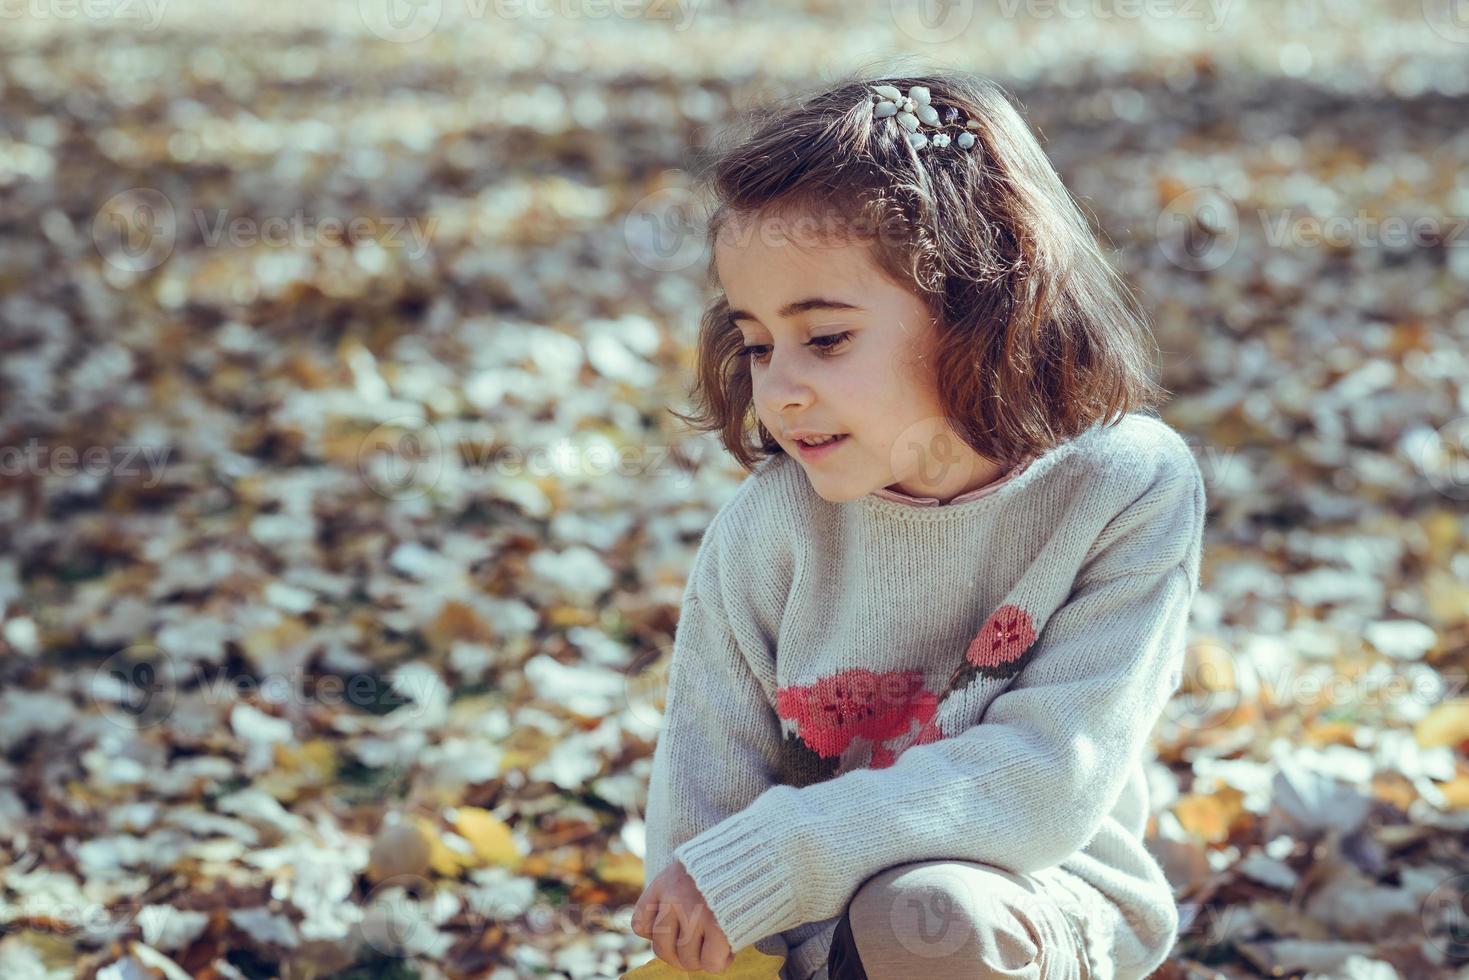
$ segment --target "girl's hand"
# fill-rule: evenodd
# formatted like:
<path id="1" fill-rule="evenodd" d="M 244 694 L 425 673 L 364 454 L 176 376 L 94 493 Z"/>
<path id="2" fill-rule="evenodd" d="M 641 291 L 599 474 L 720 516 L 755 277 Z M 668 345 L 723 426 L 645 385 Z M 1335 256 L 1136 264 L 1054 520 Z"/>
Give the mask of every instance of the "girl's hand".
<path id="1" fill-rule="evenodd" d="M 674 968 L 692 972 L 722 973 L 734 959 L 728 942 L 692 878 L 676 859 L 651 883 L 638 900 L 632 920 L 632 928 L 635 933 L 651 940 L 657 957 Z"/>

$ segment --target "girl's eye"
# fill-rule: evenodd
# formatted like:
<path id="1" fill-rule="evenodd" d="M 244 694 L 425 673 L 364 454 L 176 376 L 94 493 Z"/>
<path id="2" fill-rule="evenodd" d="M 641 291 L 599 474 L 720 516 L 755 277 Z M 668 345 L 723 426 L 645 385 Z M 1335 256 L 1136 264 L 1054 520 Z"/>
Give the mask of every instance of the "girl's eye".
<path id="1" fill-rule="evenodd" d="M 815 348 L 823 356 L 830 356 L 832 352 L 852 336 L 852 331 L 844 331 L 836 334 L 813 338 L 807 342 L 807 346 Z M 747 345 L 740 348 L 739 355 L 751 358 L 758 363 L 763 363 L 768 356 L 769 345 Z"/>

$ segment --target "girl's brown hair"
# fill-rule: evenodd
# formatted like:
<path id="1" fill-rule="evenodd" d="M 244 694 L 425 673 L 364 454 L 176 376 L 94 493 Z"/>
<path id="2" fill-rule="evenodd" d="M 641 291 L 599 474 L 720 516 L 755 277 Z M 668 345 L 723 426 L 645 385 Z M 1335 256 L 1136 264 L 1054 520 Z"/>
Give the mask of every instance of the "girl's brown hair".
<path id="1" fill-rule="evenodd" d="M 785 452 L 753 412 L 752 382 L 741 335 L 729 318 L 729 304 L 718 282 L 713 246 L 719 236 L 752 219 L 804 217 L 808 227 L 836 228 L 848 240 L 867 241 L 882 274 L 922 298 L 939 329 L 933 364 L 937 395 L 956 433 L 980 456 L 1009 465 L 1134 410 L 1154 410 L 1169 392 L 1150 379 L 1154 339 L 1134 296 L 1102 254 L 1090 226 L 1002 87 L 974 74 L 943 70 L 916 75 L 848 78 L 815 94 L 799 94 L 750 109 L 709 157 L 697 184 L 712 201 L 707 227 L 708 281 L 719 292 L 701 316 L 691 414 L 672 413 L 701 431 L 718 431 L 724 445 L 748 472 L 760 458 Z M 978 122 L 974 146 L 912 149 L 895 117 L 873 118 L 873 87 L 925 85 L 942 121 L 949 106 L 958 109 L 958 121 L 945 131 L 958 136 L 966 118 Z"/>

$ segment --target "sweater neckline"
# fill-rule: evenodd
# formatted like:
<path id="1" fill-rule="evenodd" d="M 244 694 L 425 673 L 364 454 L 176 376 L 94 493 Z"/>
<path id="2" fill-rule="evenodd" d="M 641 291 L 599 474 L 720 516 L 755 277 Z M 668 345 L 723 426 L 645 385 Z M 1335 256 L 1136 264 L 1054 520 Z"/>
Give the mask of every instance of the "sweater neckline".
<path id="1" fill-rule="evenodd" d="M 877 496 L 918 507 L 951 506 L 967 502 L 992 493 L 1017 477 L 1033 462 L 1035 455 L 1030 455 L 1021 460 L 984 485 L 956 496 L 946 503 L 935 497 L 910 494 L 887 486 L 871 492 Z"/>
<path id="2" fill-rule="evenodd" d="M 991 491 L 960 502 L 952 501 L 948 504 L 925 506 L 902 500 L 895 500 L 875 492 L 868 493 L 855 502 L 866 513 L 886 519 L 932 522 L 969 518 L 990 508 L 1000 506 L 1044 475 L 1058 459 L 1072 452 L 1087 433 L 1085 432 L 1029 458 L 989 487 Z"/>

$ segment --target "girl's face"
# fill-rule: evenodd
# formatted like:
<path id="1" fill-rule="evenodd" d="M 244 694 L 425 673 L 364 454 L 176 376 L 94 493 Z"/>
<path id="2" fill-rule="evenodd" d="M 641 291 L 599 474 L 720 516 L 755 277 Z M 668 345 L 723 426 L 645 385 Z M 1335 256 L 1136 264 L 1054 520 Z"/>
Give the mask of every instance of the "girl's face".
<path id="1" fill-rule="evenodd" d="M 883 277 L 865 244 L 829 244 L 768 233 L 769 222 L 752 231 L 749 225 L 717 240 L 714 257 L 735 325 L 745 342 L 757 416 L 786 452 L 801 463 L 818 495 L 833 503 L 856 499 L 884 487 L 945 501 L 997 479 L 1003 467 L 978 455 L 954 435 L 937 397 L 930 363 L 937 330 L 919 296 Z M 846 436 L 840 442 L 815 452 L 802 448 L 791 433 L 802 430 Z"/>

